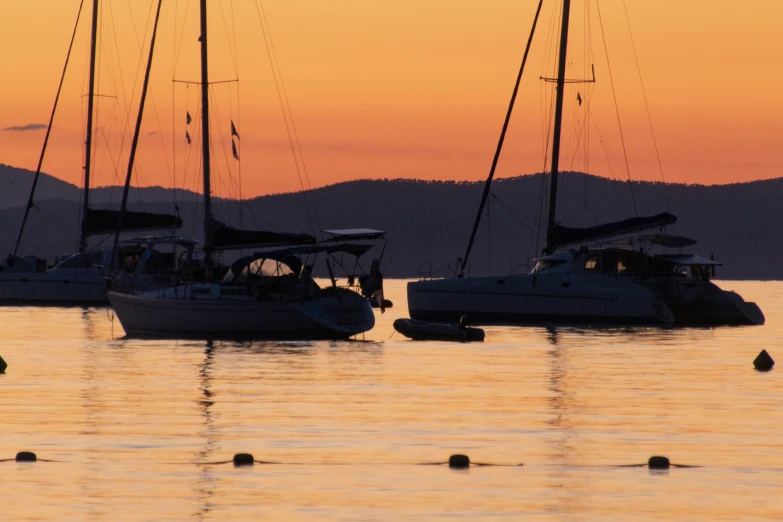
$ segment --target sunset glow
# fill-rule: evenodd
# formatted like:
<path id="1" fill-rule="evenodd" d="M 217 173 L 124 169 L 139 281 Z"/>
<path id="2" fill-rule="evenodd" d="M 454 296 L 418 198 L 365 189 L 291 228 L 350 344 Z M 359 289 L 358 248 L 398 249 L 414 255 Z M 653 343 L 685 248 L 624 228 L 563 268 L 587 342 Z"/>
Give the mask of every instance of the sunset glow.
<path id="1" fill-rule="evenodd" d="M 537 4 L 531 0 L 499 0 L 494 2 L 311 0 L 264 0 L 263 5 L 312 187 L 361 178 L 483 179 L 487 173 Z M 783 173 L 783 98 L 774 86 L 783 73 L 779 28 L 783 2 L 770 0 L 748 3 L 720 0 L 625 0 L 666 181 L 713 184 L 777 177 Z M 239 196 L 240 164 L 230 157 L 230 120 L 236 123 L 240 136 L 242 196 L 298 190 L 308 181 L 300 183 L 261 28 L 257 0 L 210 0 L 210 77 L 215 81 L 239 78 L 239 82 L 213 85 L 212 140 L 216 195 Z M 562 166 L 605 176 L 623 177 L 627 174 L 606 159 L 608 154 L 620 157 L 622 151 L 601 29 L 603 24 L 632 179 L 661 180 L 622 1 L 589 2 L 592 56 L 585 56 L 586 0 L 573 1 L 569 76 L 584 77 L 594 62 L 597 83 L 568 86 Z M 75 0 L 4 2 L 0 19 L 0 100 L 0 162 L 35 170 L 45 129 L 24 130 L 25 126 L 47 124 L 79 2 Z M 166 0 L 163 7 L 151 89 L 137 160 L 139 172 L 135 183 L 199 189 L 198 85 L 172 84 L 172 80 L 198 80 L 197 1 Z M 95 175 L 96 185 L 118 184 L 124 175 L 150 29 L 155 1 L 103 0 L 101 51 Z M 502 177 L 544 171 L 544 134 L 548 123 L 547 88 L 538 78 L 551 67 L 551 31 L 559 1 L 545 2 L 498 173 Z M 81 183 L 90 2 L 86 2 L 43 171 L 77 184 Z M 590 162 L 585 166 L 578 129 L 587 108 L 576 104 L 577 92 L 584 99 L 591 88 Z M 186 126 L 186 112 L 195 118 Z"/>

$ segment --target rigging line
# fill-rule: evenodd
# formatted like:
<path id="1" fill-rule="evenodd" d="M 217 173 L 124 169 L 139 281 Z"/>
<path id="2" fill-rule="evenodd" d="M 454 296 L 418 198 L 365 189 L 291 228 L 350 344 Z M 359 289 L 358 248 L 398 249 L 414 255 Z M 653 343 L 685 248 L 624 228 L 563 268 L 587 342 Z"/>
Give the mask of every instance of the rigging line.
<path id="1" fill-rule="evenodd" d="M 494 193 L 490 193 L 494 201 L 513 218 L 519 223 L 523 225 L 530 232 L 535 235 L 542 236 L 540 232 L 533 225 L 529 225 L 525 222 L 532 222 L 532 220 L 520 212 L 504 201 Z"/>
<path id="2" fill-rule="evenodd" d="M 228 43 L 229 53 L 231 56 L 232 62 L 234 66 L 235 72 L 237 68 L 237 59 L 236 55 L 237 51 L 235 46 L 232 49 L 232 42 L 228 28 L 228 25 L 226 20 L 225 13 L 223 7 L 223 0 L 220 0 L 218 3 L 220 10 L 223 23 Z M 235 38 L 233 43 L 235 44 Z"/>
<path id="3" fill-rule="evenodd" d="M 78 225 L 49 212 L 42 208 L 37 209 L 41 214 L 46 216 L 55 221 L 63 223 L 75 229 L 79 229 L 79 225 Z"/>
<path id="4" fill-rule="evenodd" d="M 226 188 L 231 199 L 237 199 L 238 183 L 232 174 L 231 161 L 228 155 L 228 149 L 224 137 L 223 132 L 219 132 L 220 140 L 222 146 L 222 150 L 228 174 L 228 185 Z M 213 112 L 218 124 L 218 129 L 223 128 L 221 117 L 216 108 Z M 217 107 L 218 105 L 217 93 L 213 90 L 211 94 L 213 102 L 213 107 Z M 241 165 L 241 160 L 236 161 Z M 231 139 L 233 145 L 233 135 Z M 229 88 L 229 95 L 230 93 L 230 86 Z"/>
<path id="5" fill-rule="evenodd" d="M 125 117 L 118 154 L 118 159 L 122 154 L 126 139 L 130 130 L 130 117 L 132 104 L 126 94 L 121 72 L 118 72 L 119 81 L 126 111 Z M 136 71 L 136 77 L 130 94 L 132 99 L 138 86 L 139 73 L 142 67 L 144 56 L 138 38 L 138 31 L 128 3 L 131 22 L 139 49 L 139 59 Z M 118 62 L 120 58 L 119 46 L 111 3 L 109 1 L 109 16 L 110 24 L 114 38 L 114 45 Z M 148 14 L 147 23 L 145 27 L 144 37 L 145 41 L 149 31 L 149 27 L 153 4 L 150 4 L 150 10 Z M 117 165 L 115 162 L 115 180 L 119 175 Z M 108 150 L 108 140 L 104 133 L 104 138 L 107 139 L 107 152 Z"/>
<path id="6" fill-rule="evenodd" d="M 492 245 L 491 230 L 490 207 L 490 201 L 487 201 L 486 209 L 487 221 L 488 247 L 489 269 L 489 276 L 492 272 Z"/>
<path id="7" fill-rule="evenodd" d="M 185 11 L 183 17 L 182 31 L 180 34 L 179 44 L 174 46 L 174 65 L 172 71 L 172 78 L 175 78 L 179 59 L 181 55 L 181 49 L 184 41 L 185 29 L 185 22 L 187 21 L 187 17 L 190 4 L 190 1 L 186 1 L 185 7 Z M 176 41 L 176 17 L 175 19 L 175 43 Z"/>
<path id="8" fill-rule="evenodd" d="M 319 229 L 322 228 L 319 215 L 315 201 L 314 192 L 311 185 L 308 172 L 294 120 L 284 83 L 282 72 L 277 58 L 275 49 L 267 16 L 264 9 L 262 0 L 258 0 L 263 17 L 263 21 L 266 25 L 266 31 L 269 35 L 269 41 L 283 94 L 294 137 L 299 154 L 299 158 L 302 164 L 302 167 L 308 187 L 310 199 Z"/>
<path id="9" fill-rule="evenodd" d="M 231 14 L 232 33 L 234 41 L 234 47 L 237 51 L 236 60 L 235 75 L 238 80 L 239 76 L 239 55 L 236 41 L 237 35 L 235 17 L 234 0 L 231 0 L 230 4 Z M 242 220 L 243 193 L 242 188 L 242 163 L 240 160 L 238 168 L 239 200 L 238 209 L 240 213 L 240 227 L 243 227 Z M 240 113 L 240 85 L 237 80 L 236 87 L 236 106 L 237 124 L 241 129 Z M 239 151 L 241 155 L 241 142 L 238 147 Z"/>
<path id="10" fill-rule="evenodd" d="M 271 51 L 262 17 L 261 11 L 259 7 L 258 0 L 256 0 L 255 4 L 259 19 L 270 65 L 280 105 L 284 115 L 284 121 L 295 163 L 297 173 L 302 191 L 309 223 L 315 236 L 316 228 L 310 210 L 310 205 L 308 201 L 304 184 L 297 159 L 291 132 L 287 117 L 285 117 L 285 108 L 272 57 Z"/>
<path id="11" fill-rule="evenodd" d="M 604 46 L 605 54 L 607 58 L 607 67 L 616 111 L 618 126 L 620 134 L 629 186 L 635 215 L 638 216 L 638 212 L 633 189 L 625 142 L 624 138 L 616 95 L 608 52 L 604 29 L 601 14 L 599 1 L 597 0 L 596 1 L 597 12 L 601 29 L 602 38 Z"/>
<path id="12" fill-rule="evenodd" d="M 81 0 L 77 14 L 76 21 L 66 56 L 64 67 L 56 94 L 48 125 L 34 178 L 23 218 L 13 253 L 16 256 L 22 238 L 29 213 L 33 205 L 34 194 L 39 180 L 42 166 L 57 107 L 72 49 L 76 35 L 83 6 L 85 0 Z"/>
<path id="13" fill-rule="evenodd" d="M 517 77 L 507 112 L 504 121 L 499 139 L 488 176 L 485 185 L 478 211 L 471 234 L 464 258 L 461 265 L 460 273 L 458 277 L 462 278 L 464 274 L 464 268 L 468 261 L 477 232 L 479 226 L 484 205 L 486 204 L 491 185 L 503 146 L 507 130 L 509 125 L 522 76 L 524 71 L 543 2 L 543 0 L 539 0 L 538 5 Z"/>
<path id="14" fill-rule="evenodd" d="M 163 136 L 163 127 L 160 123 L 160 116 L 158 113 L 158 108 L 155 102 L 155 95 L 150 93 L 150 101 L 152 104 L 152 111 L 155 115 L 155 119 L 158 129 L 158 135 L 163 153 L 163 158 L 166 163 L 166 170 L 169 176 L 169 181 L 172 181 L 171 165 L 169 163 L 169 158 Z M 139 50 L 139 65 L 136 74 L 136 80 L 138 83 L 138 72 L 140 71 L 143 57 L 143 50 L 134 18 L 133 17 L 133 11 L 130 5 L 130 0 L 126 0 L 130 20 L 133 27 L 133 33 L 136 38 L 136 46 Z M 154 3 L 150 5 L 150 13 L 147 18 L 147 26 L 144 31 L 144 40 L 146 40 L 149 29 L 150 17 L 152 14 L 152 7 Z M 128 127 L 130 124 L 130 106 L 128 109 Z M 137 195 L 141 198 L 141 194 L 138 190 L 139 183 L 137 183 Z M 176 3 L 175 6 L 175 13 L 174 22 L 176 26 Z M 134 84 L 133 90 L 136 91 L 136 85 Z M 175 28 L 175 43 L 176 41 L 176 27 Z"/>
<path id="15" fill-rule="evenodd" d="M 223 132 L 219 130 L 218 134 L 229 181 L 229 185 L 226 185 L 225 181 L 219 175 L 221 183 L 226 190 L 230 199 L 232 196 L 232 192 L 230 184 L 232 179 L 231 169 L 231 165 L 228 157 L 226 143 L 224 137 Z M 217 128 L 222 129 L 223 127 L 221 117 L 218 110 L 218 105 L 217 94 L 213 88 L 209 93 L 211 100 L 210 106 L 212 110 L 212 114 L 217 122 Z"/>
<path id="16" fill-rule="evenodd" d="M 653 125 L 652 121 L 641 72 L 640 65 L 634 41 L 629 17 L 625 0 L 623 0 L 623 7 L 635 60 L 638 75 L 642 92 L 649 125 L 657 161 L 662 182 L 666 183 L 663 169 Z M 671 209 L 671 204 L 666 186 L 664 184 L 664 195 L 666 199 L 668 208 Z"/>
<path id="17" fill-rule="evenodd" d="M 136 124 L 129 154 L 128 167 L 124 184 L 121 205 L 114 237 L 110 266 L 113 266 L 114 257 L 117 253 L 119 238 L 122 228 L 124 215 L 127 209 L 127 204 L 138 141 L 141 130 L 142 120 L 152 66 L 153 55 L 156 38 L 161 7 L 163 0 L 158 0 L 157 8 L 151 38 L 149 50 L 149 55 L 146 66 Z"/>
<path id="18" fill-rule="evenodd" d="M 176 92 L 175 85 L 172 81 L 171 102 L 171 113 L 172 121 L 171 126 L 172 148 L 172 201 L 175 207 L 178 208 L 177 199 L 177 187 L 176 183 L 177 165 L 177 156 L 176 143 L 177 139 L 176 124 Z M 172 80 L 176 65 L 177 35 L 177 30 L 178 10 L 179 0 L 174 0 L 174 19 L 173 17 L 174 29 L 172 32 Z"/>
<path id="19" fill-rule="evenodd" d="M 159 115 L 155 101 L 154 94 L 150 94 L 150 99 L 155 117 L 158 133 L 162 148 L 163 154 L 170 180 L 172 180 L 172 172 L 163 136 L 163 131 Z M 139 64 L 137 68 L 136 81 L 134 84 L 132 95 L 135 94 L 135 90 L 137 86 L 139 73 L 141 69 L 143 61 L 143 52 L 142 43 L 139 39 L 138 32 L 133 15 L 129 0 L 126 0 L 126 3 L 134 32 L 135 39 L 140 53 Z M 143 40 L 145 40 L 149 30 L 149 26 L 154 3 L 151 3 Z M 129 104 L 128 109 L 128 115 L 126 119 L 126 125 L 130 131 L 130 111 L 131 107 Z M 141 183 L 137 183 L 137 196 L 141 196 L 138 186 Z M 124 136 L 123 138 L 123 146 L 124 144 Z"/>

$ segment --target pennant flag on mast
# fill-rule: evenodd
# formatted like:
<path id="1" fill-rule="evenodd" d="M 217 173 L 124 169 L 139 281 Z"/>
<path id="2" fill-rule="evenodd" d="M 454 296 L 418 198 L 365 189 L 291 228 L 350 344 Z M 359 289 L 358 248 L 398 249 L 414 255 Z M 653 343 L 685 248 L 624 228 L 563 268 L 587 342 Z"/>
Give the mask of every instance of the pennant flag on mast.
<path id="1" fill-rule="evenodd" d="M 240 139 L 240 137 L 235 127 L 233 120 L 231 120 L 231 132 L 232 138 L 235 137 L 238 139 Z"/>
<path id="2" fill-rule="evenodd" d="M 186 131 L 186 139 L 189 145 L 190 143 L 191 145 L 191 138 L 188 131 Z"/>
<path id="3" fill-rule="evenodd" d="M 192 120 L 191 116 L 188 111 L 187 113 L 186 111 L 186 124 L 190 124 Z"/>
<path id="4" fill-rule="evenodd" d="M 577 100 L 580 107 L 582 103 L 582 99 L 580 94 L 578 91 L 577 96 Z"/>
<path id="5" fill-rule="evenodd" d="M 236 144 L 235 144 L 232 139 L 232 149 L 233 157 L 237 160 L 239 160 L 240 159 L 237 151 Z"/>

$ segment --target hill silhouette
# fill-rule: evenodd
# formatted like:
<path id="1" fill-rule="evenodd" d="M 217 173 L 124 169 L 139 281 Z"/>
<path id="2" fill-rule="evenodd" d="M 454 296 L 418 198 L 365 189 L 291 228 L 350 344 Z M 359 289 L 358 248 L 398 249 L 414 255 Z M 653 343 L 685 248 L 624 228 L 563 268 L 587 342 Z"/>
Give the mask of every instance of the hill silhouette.
<path id="1" fill-rule="evenodd" d="M 719 279 L 783 279 L 783 223 L 777 218 L 783 195 L 783 179 L 711 186 L 618 181 L 579 173 L 566 173 L 561 177 L 558 210 L 559 221 L 570 226 L 582 226 L 661 212 L 673 212 L 679 219 L 670 232 L 691 237 L 700 242 L 692 249 L 704 255 L 712 254 L 725 265 L 717 270 Z M 309 196 L 315 201 L 321 228 L 373 227 L 388 231 L 384 273 L 390 277 L 417 277 L 422 263 L 430 261 L 436 274 L 447 275 L 464 252 L 483 188 L 483 182 L 433 182 L 402 180 L 358 180 L 315 189 Z M 528 261 L 539 253 L 544 242 L 534 233 L 547 176 L 537 174 L 498 180 L 493 185 L 488 214 L 484 216 L 471 257 L 470 272 L 475 275 L 526 270 Z M 49 258 L 76 249 L 80 189 L 44 174 L 19 254 L 33 254 Z M 214 200 L 216 217 L 236 226 L 294 232 L 312 232 L 302 192 L 257 197 L 246 201 Z M 0 183 L 14 188 L 0 192 L 0 252 L 12 251 L 33 173 L 0 165 Z M 131 209 L 174 213 L 173 191 L 157 187 L 132 190 Z M 201 205 L 196 194 L 177 190 L 177 204 L 185 225 L 179 233 L 201 239 Z M 95 189 L 92 198 L 97 208 L 119 200 L 119 187 Z"/>

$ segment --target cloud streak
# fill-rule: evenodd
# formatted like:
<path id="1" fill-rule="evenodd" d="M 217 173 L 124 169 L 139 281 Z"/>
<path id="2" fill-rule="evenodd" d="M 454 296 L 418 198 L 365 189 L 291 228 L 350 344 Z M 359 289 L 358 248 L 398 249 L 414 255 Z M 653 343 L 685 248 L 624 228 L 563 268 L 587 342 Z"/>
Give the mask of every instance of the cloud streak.
<path id="1" fill-rule="evenodd" d="M 47 128 L 47 125 L 43 124 L 35 123 L 19 126 L 10 126 L 3 129 L 4 131 L 15 132 L 21 132 L 41 130 Z"/>

